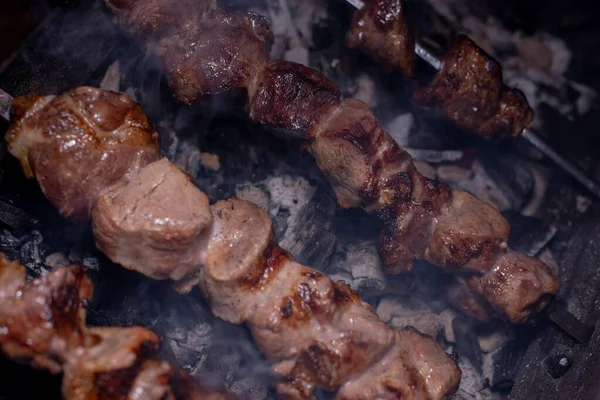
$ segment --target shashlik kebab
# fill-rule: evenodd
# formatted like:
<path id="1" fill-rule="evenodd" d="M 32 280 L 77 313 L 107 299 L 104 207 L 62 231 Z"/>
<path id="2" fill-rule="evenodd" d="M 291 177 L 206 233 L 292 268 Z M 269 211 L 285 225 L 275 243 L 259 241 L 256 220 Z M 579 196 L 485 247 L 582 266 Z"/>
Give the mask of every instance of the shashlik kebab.
<path id="1" fill-rule="evenodd" d="M 189 105 L 198 97 L 235 89 L 246 89 L 248 94 L 248 114 L 253 121 L 306 139 L 317 164 L 331 184 L 341 207 L 361 207 L 379 217 L 383 225 L 380 241 L 380 253 L 388 273 L 410 272 L 414 259 L 424 259 L 449 271 L 468 272 L 469 277 L 459 281 L 460 289 L 450 291 L 452 303 L 467 314 L 483 320 L 498 316 L 514 323 L 523 323 L 545 307 L 558 289 L 558 282 L 546 265 L 539 260 L 508 249 L 509 225 L 496 209 L 464 192 L 451 190 L 448 186 L 422 176 L 416 169 L 410 157 L 380 126 L 368 106 L 356 99 L 342 99 L 339 87 L 316 70 L 295 63 L 268 59 L 272 36 L 265 18 L 255 13 L 216 10 L 212 2 L 190 1 L 176 7 L 169 0 L 106 0 L 107 5 L 116 15 L 119 24 L 142 41 L 144 47 L 160 55 L 171 87 L 178 99 Z"/>
<path id="2" fill-rule="evenodd" d="M 179 293 L 188 293 L 195 285 L 200 288 L 215 315 L 231 323 L 246 323 L 257 344 L 273 363 L 273 371 L 283 378 L 274 385 L 282 396 L 293 399 L 314 399 L 313 390 L 317 387 L 336 393 L 335 399 L 396 399 L 399 393 L 406 399 L 439 400 L 455 390 L 460 380 L 461 371 L 436 341 L 410 327 L 402 329 L 390 327 L 379 320 L 373 309 L 343 282 L 334 282 L 324 274 L 294 262 L 289 254 L 278 246 L 270 218 L 261 208 L 251 203 L 233 198 L 210 206 L 207 196 L 195 186 L 190 177 L 165 158 L 159 160 L 158 135 L 140 108 L 129 96 L 82 86 L 59 96 L 32 96 L 15 98 L 12 108 L 13 117 L 6 138 L 10 153 L 18 158 L 27 176 L 36 178 L 43 192 L 64 216 L 91 220 L 96 246 L 114 262 L 154 279 L 170 279 Z"/>
<path id="3" fill-rule="evenodd" d="M 161 359 L 159 355 L 158 337 L 150 330 L 140 327 L 91 327 L 86 325 L 86 306 L 92 297 L 93 286 L 82 267 L 74 265 L 67 267 L 58 267 L 46 275 L 27 282 L 25 269 L 18 261 L 9 261 L 0 252 L 0 351 L 16 361 L 28 363 L 35 367 L 44 369 L 54 374 L 62 373 L 62 395 L 65 400 L 100 400 L 104 399 L 125 400 L 233 400 L 239 397 L 217 388 L 200 385 L 190 376 L 175 366 Z"/>
<path id="4" fill-rule="evenodd" d="M 357 9 L 347 36 L 347 45 L 352 48 L 359 48 L 408 77 L 413 77 L 416 54 L 439 71 L 431 82 L 414 93 L 414 100 L 420 105 L 440 107 L 445 116 L 458 127 L 487 139 L 505 139 L 521 136 L 543 153 L 595 195 L 600 198 L 600 185 L 556 151 L 530 128 L 533 117 L 533 113 L 521 91 L 503 85 L 501 67 L 497 60 L 487 54 L 466 36 L 460 35 L 443 58 L 439 59 L 415 39 L 415 29 L 410 23 L 404 0 L 345 0 Z"/>

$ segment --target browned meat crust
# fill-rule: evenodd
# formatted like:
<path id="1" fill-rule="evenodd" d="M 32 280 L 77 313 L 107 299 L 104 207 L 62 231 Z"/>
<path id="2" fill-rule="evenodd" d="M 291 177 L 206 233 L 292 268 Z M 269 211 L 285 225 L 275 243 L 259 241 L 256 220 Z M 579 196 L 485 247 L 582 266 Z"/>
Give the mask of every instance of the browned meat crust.
<path id="1" fill-rule="evenodd" d="M 183 2 L 176 2 L 164 0 L 139 1 L 129 0 L 107 0 L 107 4 L 116 15 L 120 25 L 129 32 L 139 35 L 144 46 L 153 50 L 162 57 L 163 65 L 171 86 L 177 98 L 187 104 L 191 104 L 198 96 L 209 95 L 240 88 L 247 88 L 251 81 L 264 66 L 268 58 L 273 37 L 265 17 L 251 12 L 227 12 L 216 10 L 214 1 L 196 0 L 187 0 Z"/>
<path id="2" fill-rule="evenodd" d="M 96 327 L 88 328 L 85 323 L 85 306 L 92 297 L 93 286 L 80 266 L 60 267 L 45 276 L 26 283 L 24 267 L 17 262 L 10 262 L 0 253 L 0 291 L 3 295 L 0 299 L 0 349 L 8 356 L 22 362 L 28 362 L 37 367 L 46 369 L 53 373 L 63 373 L 62 393 L 65 400 L 116 399 L 141 399 L 145 400 L 182 399 L 232 399 L 237 398 L 219 389 L 199 386 L 187 375 L 174 366 L 160 359 L 158 355 L 158 337 L 149 330 L 140 327 L 122 328 Z"/>
<path id="3" fill-rule="evenodd" d="M 503 83 L 501 66 L 466 36 L 461 35 L 444 57 L 441 69 L 427 86 L 419 89 L 414 94 L 414 98 L 417 103 L 428 106 L 439 105 L 447 118 L 461 128 L 488 138 L 507 138 L 519 135 L 521 131 L 531 123 L 533 112 L 520 91 L 506 87 Z"/>
<path id="4" fill-rule="evenodd" d="M 414 393 L 415 398 L 439 400 L 457 388 L 461 371 L 436 342 L 409 329 L 397 330 L 380 322 L 371 307 L 365 303 L 346 285 L 293 261 L 289 255 L 277 245 L 271 222 L 266 213 L 256 205 L 236 199 L 218 202 L 210 208 L 205 195 L 190 182 L 187 175 L 164 158 L 146 166 L 135 175 L 126 175 L 121 183 L 113 185 L 97 198 L 92 214 L 92 223 L 98 247 L 112 260 L 156 279 L 172 279 L 179 291 L 186 293 L 197 284 L 207 299 L 214 314 L 232 323 L 246 323 L 259 346 L 274 364 L 273 370 L 285 379 L 276 385 L 280 393 L 296 399 L 312 399 L 315 387 L 339 393 L 339 399 L 375 394 L 381 398 L 394 398 L 399 390 Z M 104 372 L 104 352 L 87 352 L 87 347 L 80 357 L 90 357 L 85 366 L 66 371 L 65 376 L 89 386 Z M 103 338 L 104 331 L 97 331 L 97 341 L 120 353 L 110 355 L 110 359 L 136 359 L 121 355 L 142 352 L 141 347 L 124 337 Z M 161 363 L 145 363 L 141 366 L 152 365 L 153 370 L 137 375 L 136 382 L 146 382 L 153 377 L 164 383 Z M 129 368 L 139 368 L 137 363 L 122 365 L 117 377 L 110 368 L 102 382 L 119 382 Z M 389 375 L 389 367 L 411 374 Z"/>
<path id="5" fill-rule="evenodd" d="M 114 93 L 88 87 L 80 87 L 62 95 L 41 97 L 31 96 L 16 98 L 12 104 L 13 122 L 5 137 L 10 152 L 18 158 L 27 177 L 36 177 L 43 192 L 50 201 L 64 216 L 82 220 L 88 219 L 93 202 L 101 192 L 127 175 L 134 173 L 145 165 L 156 160 L 159 153 L 159 138 L 154 128 L 140 108 L 128 95 Z"/>
<path id="6" fill-rule="evenodd" d="M 398 70 L 406 76 L 412 77 L 414 73 L 415 57 L 415 45 L 414 36 L 407 14 L 405 3 L 401 0 L 371 0 L 366 2 L 365 6 L 354 14 L 351 27 L 347 36 L 347 45 L 351 48 L 358 48 L 371 54 L 377 59 L 391 67 Z"/>
<path id="7" fill-rule="evenodd" d="M 252 119 L 262 124 L 304 135 L 325 115 L 332 109 L 341 102 L 341 94 L 338 86 L 314 69 L 290 62 L 270 61 L 248 89 L 250 101 L 249 114 Z"/>
<path id="8" fill-rule="evenodd" d="M 388 273 L 409 272 L 415 259 L 424 258 L 445 268 L 475 273 L 473 279 L 490 279 L 497 283 L 495 292 L 503 291 L 516 296 L 524 293 L 500 287 L 502 283 L 491 276 L 508 254 L 506 242 L 509 228 L 506 221 L 496 210 L 464 193 L 450 191 L 447 186 L 421 176 L 416 170 L 409 157 L 380 126 L 367 106 L 356 100 L 340 100 L 338 87 L 318 72 L 297 64 L 273 60 L 253 78 L 244 80 L 248 86 L 250 117 L 257 122 L 273 126 L 310 140 L 310 149 L 319 166 L 334 188 L 341 207 L 361 207 L 378 215 L 383 222 L 380 251 Z M 441 103 L 446 114 L 463 128 L 482 132 L 486 135 L 497 137 L 513 136 L 529 123 L 532 114 L 521 93 L 503 86 L 500 65 L 465 37 L 461 37 L 444 60 L 444 67 L 429 86 L 415 94 L 425 104 Z M 546 266 L 531 259 L 528 267 L 535 269 L 544 284 L 528 285 L 526 275 L 511 272 L 511 279 L 506 279 L 504 284 L 531 287 L 526 300 L 519 298 L 509 299 L 510 305 L 488 290 L 480 292 L 498 316 L 513 322 L 524 322 L 539 308 L 526 306 L 533 297 L 542 305 L 557 291 L 558 283 Z M 406 29 L 403 6 L 399 1 L 371 1 L 362 15 L 389 21 L 398 29 Z M 393 12 L 386 16 L 385 7 L 391 7 Z M 182 27 L 180 35 L 187 34 Z"/>

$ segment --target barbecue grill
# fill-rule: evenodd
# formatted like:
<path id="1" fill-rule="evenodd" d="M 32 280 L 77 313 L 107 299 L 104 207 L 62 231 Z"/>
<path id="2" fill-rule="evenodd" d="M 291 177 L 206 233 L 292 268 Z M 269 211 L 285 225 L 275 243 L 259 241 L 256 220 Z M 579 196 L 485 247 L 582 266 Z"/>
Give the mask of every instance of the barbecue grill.
<path id="1" fill-rule="evenodd" d="M 163 152 L 196 179 L 197 184 L 207 192 L 211 202 L 236 195 L 262 205 L 270 214 L 283 247 L 291 251 L 300 261 L 348 281 L 392 324 L 413 324 L 428 330 L 459 355 L 464 379 L 457 397 L 478 398 L 595 398 L 599 336 L 597 329 L 587 343 L 579 344 L 546 321 L 522 327 L 478 323 L 453 313 L 434 288 L 444 275 L 424 264 L 410 277 L 382 277 L 373 243 L 378 233 L 374 221 L 359 211 L 338 211 L 332 191 L 312 161 L 298 150 L 302 143 L 265 134 L 245 119 L 242 107 L 233 97 L 224 96 L 186 108 L 175 103 L 161 75 L 157 59 L 145 54 L 112 23 L 112 18 L 98 2 L 83 2 L 75 8 L 52 15 L 5 66 L 0 76 L 0 88 L 14 95 L 58 93 L 83 84 L 129 90 L 160 129 Z M 402 100 L 403 83 L 395 77 L 372 78 L 381 74 L 378 66 L 356 54 L 347 66 L 341 44 L 350 9 L 333 1 L 328 6 L 328 21 L 313 24 L 315 47 L 306 61 L 343 82 L 343 89 L 363 96 L 367 102 L 380 103 L 378 109 L 401 140 L 408 140 L 414 156 L 423 160 L 421 168 L 457 185 L 465 185 L 503 208 L 513 228 L 511 245 L 525 253 L 558 259 L 562 306 L 590 327 L 597 323 L 596 303 L 600 286 L 600 277 L 595 267 L 596 205 L 587 193 L 518 144 L 507 144 L 497 147 L 464 137 L 448 124 Z M 243 328 L 227 324 L 211 316 L 197 292 L 187 297 L 177 296 L 167 284 L 151 281 L 116 267 L 94 249 L 91 234 L 86 228 L 66 222 L 55 213 L 33 183 L 25 181 L 15 162 L 2 152 L 2 251 L 23 261 L 31 275 L 42 275 L 54 267 L 74 262 L 87 265 L 97 288 L 89 319 L 95 325 L 142 325 L 153 329 L 163 340 L 164 355 L 194 374 L 207 373 L 233 390 L 257 399 L 270 397 L 268 366 Z M 58 380 L 2 360 L 9 371 L 1 385 L 8 398 L 59 398 Z M 578 119 L 546 130 L 557 144 L 566 140 L 563 127 L 586 126 Z M 572 145 L 564 148 L 567 157 L 586 156 L 594 166 L 594 155 Z M 568 330 L 583 329 L 566 314 L 552 316 Z M 271 17 L 283 20 L 290 14 L 268 2 Z M 40 379 L 34 389 L 25 383 Z"/>

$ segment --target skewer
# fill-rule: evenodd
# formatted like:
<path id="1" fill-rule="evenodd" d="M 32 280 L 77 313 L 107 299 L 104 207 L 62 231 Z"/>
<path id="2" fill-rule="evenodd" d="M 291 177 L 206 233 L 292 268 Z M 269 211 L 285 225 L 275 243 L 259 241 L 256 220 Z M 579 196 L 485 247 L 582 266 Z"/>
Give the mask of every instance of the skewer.
<path id="1" fill-rule="evenodd" d="M 580 169 L 574 164 L 565 158 L 557 152 L 535 132 L 531 128 L 526 128 L 522 131 L 521 136 L 537 149 L 549 158 L 597 197 L 600 198 L 600 184 L 590 178 Z M 425 61 L 430 65 L 437 70 L 441 69 L 442 63 L 440 59 L 429 50 L 424 44 L 417 42 L 415 46 L 415 54 Z M 360 0 L 345 0 L 354 7 L 359 10 L 364 7 L 364 3 Z"/>

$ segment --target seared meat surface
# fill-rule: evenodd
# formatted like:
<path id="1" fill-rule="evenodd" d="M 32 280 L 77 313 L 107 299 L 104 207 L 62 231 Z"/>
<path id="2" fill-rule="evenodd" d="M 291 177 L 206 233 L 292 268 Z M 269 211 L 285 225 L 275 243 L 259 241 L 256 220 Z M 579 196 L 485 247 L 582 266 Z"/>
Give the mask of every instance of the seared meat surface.
<path id="1" fill-rule="evenodd" d="M 380 252 L 388 274 L 410 271 L 414 260 L 424 258 L 442 267 L 474 273 L 474 279 L 492 273 L 507 253 L 506 241 L 509 228 L 504 218 L 492 207 L 463 193 L 451 191 L 447 186 L 419 175 L 411 159 L 379 125 L 371 110 L 359 101 L 350 99 L 341 101 L 339 87 L 318 72 L 296 63 L 280 61 L 260 61 L 254 70 L 257 76 L 249 77 L 241 70 L 237 81 L 247 85 L 250 118 L 256 122 L 277 128 L 307 139 L 316 162 L 334 189 L 341 207 L 362 207 L 380 217 L 383 227 L 380 239 Z M 465 37 L 461 37 L 445 59 L 443 68 L 430 85 L 415 94 L 417 99 L 426 104 L 440 103 L 447 116 L 466 129 L 475 130 L 482 129 L 491 136 L 512 136 L 531 121 L 531 112 L 520 92 L 503 86 L 500 65 Z M 382 29 L 410 32 L 406 25 L 404 4 L 395 0 L 373 0 L 357 15 L 357 21 L 363 21 L 357 32 L 364 28 L 364 36 L 374 23 Z M 483 290 L 482 295 L 497 316 L 518 323 L 535 313 L 536 307 L 527 307 L 515 312 L 512 306 L 528 304 L 530 300 L 510 299 L 511 307 L 489 292 Z M 527 294 L 541 300 L 556 293 L 559 284 L 545 264 L 532 261 L 530 266 L 547 284 Z M 506 285 L 527 286 L 528 277 L 516 273 L 504 281 Z M 181 25 L 178 35 L 192 37 L 201 42 L 209 39 L 193 33 L 200 28 L 187 28 Z M 135 25 L 131 19 L 124 28 L 143 38 L 145 33 L 131 27 Z M 199 94 L 208 93 L 210 84 L 194 89 Z M 242 51 L 238 56 L 253 64 L 255 60 Z M 503 288 L 504 292 L 516 295 L 521 292 Z M 412 44 L 404 40 L 404 44 L 412 49 Z M 198 82 L 203 81 L 200 72 Z"/>
<path id="2" fill-rule="evenodd" d="M 207 196 L 194 186 L 187 175 L 163 158 L 149 164 L 106 189 L 93 206 L 92 223 L 97 244 L 111 259 L 155 279 L 172 279 L 177 290 L 186 293 L 196 284 L 200 287 L 214 314 L 232 323 L 246 323 L 258 345 L 273 364 L 273 371 L 284 378 L 275 385 L 280 394 L 296 399 L 313 399 L 317 386 L 334 393 L 347 386 L 336 398 L 364 398 L 376 393 L 382 398 L 393 398 L 399 392 L 413 392 L 416 399 L 440 399 L 457 388 L 461 373 L 457 366 L 433 339 L 408 329 L 399 330 L 382 323 L 370 306 L 365 303 L 343 282 L 334 282 L 324 274 L 297 263 L 276 242 L 272 224 L 267 214 L 258 206 L 235 198 L 218 202 L 209 208 Z M 155 376 L 157 380 L 156 392 L 164 395 L 164 363 L 135 362 L 145 346 L 127 337 L 104 336 L 107 331 L 96 331 L 93 344 L 77 354 L 86 366 L 66 370 L 66 376 L 92 391 L 94 382 L 121 382 L 131 368 L 153 367 L 137 375 L 135 382 L 144 385 Z M 103 369 L 108 360 L 124 360 L 115 376 L 114 368 Z M 389 368 L 410 371 L 410 374 L 388 375 Z M 72 393 L 71 385 L 65 384 L 65 391 Z M 111 350 L 101 350 L 102 343 Z M 143 343 L 152 343 L 146 336 Z"/>
<path id="3" fill-rule="evenodd" d="M 145 47 L 153 50 L 162 57 L 163 65 L 171 86 L 177 98 L 187 104 L 191 104 L 198 96 L 209 95 L 240 88 L 247 88 L 252 80 L 264 66 L 268 57 L 273 38 L 265 17 L 251 12 L 226 12 L 215 9 L 215 2 L 203 0 L 178 2 L 162 0 L 143 1 L 125 0 L 109 0 L 105 3 L 113 10 L 122 26 L 131 33 L 143 33 L 141 40 Z"/>
<path id="4" fill-rule="evenodd" d="M 0 292 L 3 296 L 0 300 L 0 349 L 8 356 L 21 362 L 26 361 L 37 367 L 46 369 L 53 373 L 63 373 L 62 392 L 65 400 L 113 399 L 118 400 L 165 400 L 233 399 L 238 398 L 219 389 L 199 386 L 187 375 L 174 366 L 160 359 L 158 353 L 158 337 L 149 330 L 139 327 L 123 328 L 101 327 L 87 327 L 85 323 L 86 314 L 85 305 L 91 300 L 93 286 L 80 266 L 58 267 L 49 274 L 27 283 L 24 267 L 17 262 L 10 262 L 0 253 Z"/>
<path id="5" fill-rule="evenodd" d="M 277 246 L 271 221 L 266 213 L 254 204 L 236 199 L 218 202 L 209 209 L 205 195 L 196 188 L 192 188 L 185 174 L 164 158 L 146 167 L 127 185 L 115 186 L 111 195 L 117 200 L 108 207 L 100 200 L 93 212 L 94 233 L 99 247 L 103 249 L 102 243 L 123 243 L 119 250 L 107 252 L 115 261 L 127 260 L 127 267 L 155 278 L 171 278 L 180 292 L 187 292 L 197 282 L 208 301 L 214 314 L 231 323 L 246 323 L 258 345 L 274 364 L 273 370 L 286 379 L 276 386 L 280 393 L 298 399 L 313 398 L 313 391 L 317 386 L 333 392 L 365 373 L 377 378 L 378 374 L 367 372 L 375 368 L 385 354 L 407 340 L 415 340 L 415 346 L 423 346 L 430 353 L 424 356 L 437 358 L 436 367 L 444 371 L 436 382 L 440 390 L 423 398 L 440 399 L 458 384 L 460 373 L 455 365 L 431 338 L 419 335 L 415 337 L 389 327 L 379 320 L 373 310 L 343 283 L 333 281 L 323 274 L 292 261 L 288 253 Z M 160 262 L 146 256 L 161 248 L 171 249 L 174 266 L 192 265 L 191 261 L 184 261 L 186 252 L 173 252 L 173 236 L 184 239 L 195 238 L 195 269 L 188 269 L 183 273 L 166 275 Z M 155 227 L 153 240 L 128 241 L 131 231 L 145 232 L 147 225 L 137 225 L 136 219 Z M 151 221 L 166 221 L 176 227 L 191 225 L 193 234 L 175 234 L 167 226 L 162 229 Z M 124 229 L 119 212 L 111 212 L 111 206 L 136 211 L 128 213 L 133 228 Z M 392 365 L 401 364 L 413 369 L 409 354 L 393 357 Z M 420 395 L 429 393 L 429 386 L 425 384 L 426 374 L 418 373 L 413 378 L 421 382 Z M 395 387 L 405 388 L 407 384 L 403 377 L 391 378 Z M 372 393 L 375 389 L 365 382 L 357 389 L 359 393 Z M 155 183 L 168 175 L 169 188 L 163 190 Z M 192 207 L 164 207 L 163 204 L 188 204 Z M 119 229 L 101 227 L 120 225 Z M 210 223 L 205 222 L 208 212 Z"/>
<path id="6" fill-rule="evenodd" d="M 414 72 L 415 58 L 415 48 L 414 33 L 408 19 L 405 2 L 400 0 L 370 0 L 365 2 L 365 6 L 354 14 L 351 27 L 347 36 L 347 45 L 351 48 L 359 48 L 371 54 L 376 58 L 391 67 L 398 70 L 406 76 L 412 77 Z"/>
<path id="7" fill-rule="evenodd" d="M 442 68 L 428 85 L 416 91 L 413 97 L 417 103 L 428 106 L 439 105 L 447 118 L 461 128 L 488 138 L 507 138 L 519 135 L 521 131 L 532 122 L 533 113 L 522 93 L 518 90 L 506 87 L 503 83 L 501 66 L 466 36 L 461 35 L 453 45 L 443 59 Z"/>
<path id="8" fill-rule="evenodd" d="M 14 122 L 5 136 L 9 151 L 18 158 L 27 177 L 37 179 L 44 194 L 63 216 L 81 220 L 87 220 L 93 204 L 101 192 L 127 175 L 136 173 L 143 166 L 157 159 L 159 152 L 158 134 L 141 109 L 128 95 L 114 93 L 88 87 L 80 87 L 62 95 L 41 97 L 33 95 L 14 99 L 12 110 Z"/>

